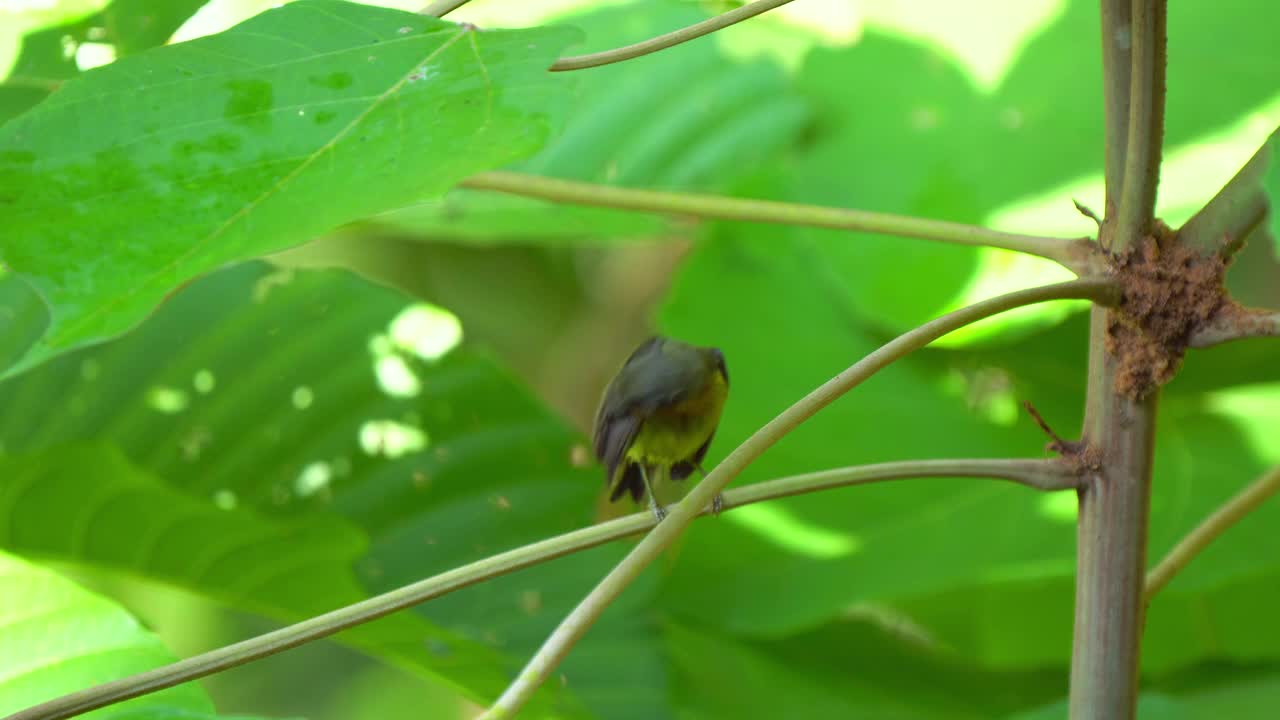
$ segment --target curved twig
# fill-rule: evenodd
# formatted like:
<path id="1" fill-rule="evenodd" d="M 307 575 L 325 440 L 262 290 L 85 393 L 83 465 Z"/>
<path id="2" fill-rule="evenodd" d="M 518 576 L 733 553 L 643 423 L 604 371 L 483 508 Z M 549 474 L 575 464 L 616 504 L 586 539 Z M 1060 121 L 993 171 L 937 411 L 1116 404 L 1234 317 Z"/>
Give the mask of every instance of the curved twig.
<path id="1" fill-rule="evenodd" d="M 1144 586 L 1144 597 L 1147 604 L 1179 572 L 1214 540 L 1273 495 L 1280 491 L 1280 466 L 1276 466 L 1257 479 L 1216 510 L 1178 543 L 1161 561 L 1147 573 Z"/>
<path id="2" fill-rule="evenodd" d="M 687 27 L 634 44 L 606 51 L 562 58 L 549 67 L 553 71 L 565 71 L 589 68 L 620 62 L 663 50 L 716 31 L 789 3 L 792 0 L 756 0 L 756 1 Z"/>
<path id="3" fill-rule="evenodd" d="M 1166 5 L 1164 0 L 1133 2 L 1132 7 L 1130 89 L 1126 150 L 1124 158 L 1124 178 L 1117 215 L 1116 236 L 1121 248 L 1138 243 L 1138 236 L 1149 233 L 1154 212 L 1163 138 L 1163 119 L 1165 103 Z"/>
<path id="4" fill-rule="evenodd" d="M 441 18 L 469 2 L 469 0 L 435 0 L 418 12 L 418 14 Z"/>
<path id="5" fill-rule="evenodd" d="M 13 715 L 4 720 L 60 720 L 226 670 L 311 642 L 471 585 L 553 559 L 647 531 L 657 524 L 651 512 L 643 511 L 514 549 L 265 634 L 160 667 L 56 698 Z M 919 477 L 990 478 L 1006 480 L 1044 491 L 1073 489 L 1079 480 L 1068 464 L 1055 460 L 1025 459 L 940 459 L 894 462 L 842 468 L 781 478 L 736 489 L 724 494 L 724 510 L 775 499 L 841 487 Z"/>

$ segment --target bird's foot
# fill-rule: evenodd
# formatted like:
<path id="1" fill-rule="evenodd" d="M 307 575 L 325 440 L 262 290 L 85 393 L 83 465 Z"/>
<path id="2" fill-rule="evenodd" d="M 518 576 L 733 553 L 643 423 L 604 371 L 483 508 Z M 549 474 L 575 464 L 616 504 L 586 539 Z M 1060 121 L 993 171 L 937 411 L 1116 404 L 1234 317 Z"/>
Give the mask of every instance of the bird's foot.
<path id="1" fill-rule="evenodd" d="M 668 511 L 651 498 L 650 501 L 649 506 L 657 522 L 661 522 L 667 515 Z"/>
<path id="2" fill-rule="evenodd" d="M 711 509 L 711 513 L 717 517 L 724 510 L 724 499 L 722 493 L 717 493 L 712 500 Z"/>

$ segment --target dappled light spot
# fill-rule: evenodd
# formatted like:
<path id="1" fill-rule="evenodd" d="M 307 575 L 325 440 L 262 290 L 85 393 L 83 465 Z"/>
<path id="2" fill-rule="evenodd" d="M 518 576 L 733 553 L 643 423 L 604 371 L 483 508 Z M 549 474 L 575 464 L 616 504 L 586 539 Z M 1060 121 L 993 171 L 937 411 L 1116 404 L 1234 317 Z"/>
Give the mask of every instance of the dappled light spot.
<path id="1" fill-rule="evenodd" d="M 166 414 L 176 414 L 186 409 L 188 405 L 188 397 L 187 393 L 179 389 L 163 386 L 153 386 L 147 390 L 146 401 L 148 406 L 157 411 Z"/>
<path id="2" fill-rule="evenodd" d="M 1078 514 L 1078 499 L 1076 493 L 1070 492 L 1056 492 L 1041 495 L 1038 500 L 1038 508 L 1041 514 L 1051 520 L 1064 523 L 1075 524 Z"/>
<path id="3" fill-rule="evenodd" d="M 109 64 L 117 58 L 116 46 L 110 43 L 86 42 L 78 45 L 75 49 L 75 63 L 79 70 L 83 71 Z"/>
<path id="4" fill-rule="evenodd" d="M 379 388 L 388 395 L 395 397 L 416 397 L 421 391 L 421 382 L 405 360 L 398 355 L 391 354 L 376 358 L 375 363 L 375 374 Z"/>
<path id="5" fill-rule="evenodd" d="M 213 502 L 216 507 L 222 510 L 232 510 L 236 508 L 238 504 L 238 497 L 233 491 L 224 488 L 215 491 L 212 497 Z"/>
<path id="6" fill-rule="evenodd" d="M 394 459 L 426 448 L 428 444 L 428 435 L 420 429 L 397 421 L 384 419 L 367 421 L 361 425 L 359 432 L 359 440 L 362 450 L 371 457 L 380 455 Z"/>
<path id="7" fill-rule="evenodd" d="M 394 347 L 429 361 L 437 360 L 458 346 L 463 336 L 461 323 L 455 315 L 439 307 L 423 303 L 416 303 L 402 310 L 390 323 L 389 334 Z"/>
<path id="8" fill-rule="evenodd" d="M 203 394 L 207 394 L 213 391 L 216 386 L 216 379 L 213 373 L 207 369 L 201 369 L 194 374 L 193 381 L 193 386 L 198 393 Z"/>
<path id="9" fill-rule="evenodd" d="M 303 468 L 294 482 L 294 491 L 300 497 L 306 498 L 328 489 L 333 476 L 332 468 L 326 461 L 316 461 Z"/>
<path id="10" fill-rule="evenodd" d="M 817 525 L 797 517 L 789 511 L 775 505 L 752 505 L 736 509 L 723 517 L 755 533 L 761 537 L 787 550 L 807 556 L 826 559 L 847 556 L 858 551 L 861 541 L 853 535 Z"/>
<path id="11" fill-rule="evenodd" d="M 498 509 L 504 511 L 511 509 L 511 502 L 506 496 L 498 495 L 492 499 L 493 505 Z"/>
<path id="12" fill-rule="evenodd" d="M 425 489 L 431 485 L 431 478 L 429 474 L 420 470 L 415 470 L 412 474 L 412 482 L 415 487 L 421 489 Z"/>
<path id="13" fill-rule="evenodd" d="M 291 400 L 293 407 L 299 410 L 304 410 L 310 407 L 314 400 L 314 393 L 310 387 L 304 385 L 294 388 L 291 396 Z"/>
<path id="14" fill-rule="evenodd" d="M 1280 463 L 1280 445 L 1276 429 L 1280 424 L 1280 383 L 1259 383 L 1216 391 L 1207 395 L 1204 410 L 1226 418 L 1239 431 L 1241 438 L 1257 458 L 1268 463 Z"/>
<path id="15" fill-rule="evenodd" d="M 95 359 L 89 358 L 81 362 L 79 369 L 81 378 L 86 381 L 92 381 L 98 378 L 100 373 L 100 366 Z"/>

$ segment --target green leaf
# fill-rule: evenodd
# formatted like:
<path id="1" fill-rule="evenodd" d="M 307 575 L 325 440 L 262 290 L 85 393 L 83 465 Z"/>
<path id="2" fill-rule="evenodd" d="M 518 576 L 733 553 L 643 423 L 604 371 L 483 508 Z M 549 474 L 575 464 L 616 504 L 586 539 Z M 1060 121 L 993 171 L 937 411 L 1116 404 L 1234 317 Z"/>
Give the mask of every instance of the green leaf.
<path id="1" fill-rule="evenodd" d="M 0 713 L 6 715 L 68 693 L 175 661 L 154 634 L 142 628 L 134 618 L 113 602 L 83 589 L 56 574 L 0 552 L 0 583 L 6 590 L 0 594 Z M 191 682 L 85 714 L 85 718 L 122 718 L 154 720 L 216 720 L 212 702 L 199 686 Z"/>
<path id="2" fill-rule="evenodd" d="M 298 244 L 338 225 L 441 192 L 467 175 L 530 154 L 547 140 L 561 85 L 543 70 L 574 35 L 567 30 L 476 31 L 419 15 L 328 0 L 304 0 L 262 14 L 226 32 L 126 58 L 70 81 L 40 107 L 0 128 L 0 203 L 7 229 L 0 251 L 7 266 L 30 282 L 53 309 L 49 333 L 18 365 L 23 369 L 65 350 L 118 334 L 139 322 L 173 287 L 221 265 Z M 52 237 L 47 218 L 61 218 Z M 83 131 L 92 116 L 94 131 Z"/>
<path id="3" fill-rule="evenodd" d="M 683 626 L 668 626 L 666 634 L 672 660 L 678 672 L 678 691 L 693 717 L 717 718 L 844 717 L 914 720 L 987 719 L 1058 696 L 1065 688 L 1065 679 L 1059 670 L 1012 673 L 982 671 L 911 636 L 911 627 L 899 632 L 890 628 L 900 618 L 836 622 L 804 635 L 766 642 L 746 642 Z"/>
<path id="4" fill-rule="evenodd" d="M 274 272 L 254 262 L 204 277 L 175 295 L 132 334 L 67 356 L 0 385 L 0 443 L 8 453 L 0 485 L 0 542 L 9 547 L 162 580 L 242 608 L 284 619 L 306 617 L 587 523 L 601 482 L 597 470 L 580 468 L 583 441 L 478 352 L 455 347 L 459 329 L 448 314 L 340 271 Z M 569 607 L 626 549 L 613 545 L 462 591 L 343 634 L 347 641 L 382 658 L 443 676 L 477 699 L 492 699 Z M 641 607 L 653 597 L 652 584 L 631 595 L 634 609 L 603 624 L 565 667 L 568 692 L 551 686 L 536 707 L 566 717 L 587 717 L 575 697 L 604 717 L 662 718 L 667 701 L 660 643 Z M 27 422 L 55 395 L 65 411 L 42 423 Z M 83 442 L 108 443 L 117 449 L 74 449 Z"/>
<path id="5" fill-rule="evenodd" d="M 797 138 L 809 113 L 777 63 L 733 57 L 708 38 L 630 61 L 574 73 L 576 89 L 566 130 L 534 156 L 508 168 L 539 175 L 632 187 L 724 192 L 774 158 Z M 515 240 L 597 242 L 624 237 L 651 237 L 669 230 L 667 221 L 656 216 L 603 209 L 556 205 L 538 200 L 460 189 L 440 200 L 378 217 L 378 223 L 428 236 L 506 242 Z M 574 52 L 590 52 L 620 46 L 705 19 L 706 12 L 685 0 L 649 0 L 557 19 L 585 30 L 588 42 Z"/>

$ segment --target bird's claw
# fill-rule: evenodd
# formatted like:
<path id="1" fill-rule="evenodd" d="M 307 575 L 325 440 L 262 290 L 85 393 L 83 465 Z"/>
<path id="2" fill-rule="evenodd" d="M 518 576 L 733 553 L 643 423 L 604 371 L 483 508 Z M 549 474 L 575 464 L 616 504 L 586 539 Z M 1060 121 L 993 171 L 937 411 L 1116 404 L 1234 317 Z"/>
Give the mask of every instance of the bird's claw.
<path id="1" fill-rule="evenodd" d="M 724 499 L 722 494 L 717 493 L 712 500 L 711 509 L 711 513 L 717 517 L 724 509 Z"/>

